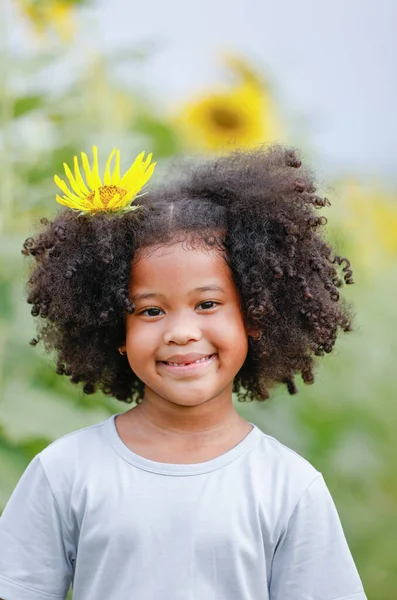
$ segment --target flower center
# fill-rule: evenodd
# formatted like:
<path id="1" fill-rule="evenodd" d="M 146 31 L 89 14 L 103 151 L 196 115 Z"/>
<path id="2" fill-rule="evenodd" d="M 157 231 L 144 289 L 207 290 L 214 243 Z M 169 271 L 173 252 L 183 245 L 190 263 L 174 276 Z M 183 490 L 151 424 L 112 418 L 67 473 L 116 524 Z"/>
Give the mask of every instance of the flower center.
<path id="1" fill-rule="evenodd" d="M 119 194 L 121 200 L 128 191 L 115 185 L 106 185 L 100 187 L 99 190 L 100 201 L 105 209 L 107 208 L 108 204 L 116 194 Z M 95 190 L 94 190 L 87 196 L 87 200 L 91 202 L 94 200 Z"/>
<path id="2" fill-rule="evenodd" d="M 241 125 L 241 120 L 239 116 L 234 112 L 225 108 L 214 108 L 212 111 L 211 118 L 216 125 L 217 126 L 223 129 L 232 130 L 238 129 Z"/>

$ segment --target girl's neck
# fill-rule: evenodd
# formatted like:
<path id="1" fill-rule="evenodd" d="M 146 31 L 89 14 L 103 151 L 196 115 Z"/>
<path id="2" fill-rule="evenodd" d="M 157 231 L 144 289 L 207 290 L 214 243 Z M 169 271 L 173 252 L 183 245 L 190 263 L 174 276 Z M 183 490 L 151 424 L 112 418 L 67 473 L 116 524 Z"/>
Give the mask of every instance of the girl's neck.
<path id="1" fill-rule="evenodd" d="M 150 393 L 146 393 L 143 402 L 131 411 L 133 417 L 140 422 L 141 426 L 155 430 L 158 434 L 174 436 L 195 434 L 199 436 L 214 433 L 219 434 L 234 427 L 244 421 L 234 408 L 232 401 L 231 394 L 227 397 L 217 398 L 197 406 L 184 406 L 152 398 Z"/>
<path id="2" fill-rule="evenodd" d="M 138 418 L 142 426 L 157 432 L 160 435 L 172 436 L 174 437 L 188 435 L 204 436 L 212 434 L 220 434 L 234 427 L 242 421 L 242 417 L 240 417 L 233 407 L 225 414 L 223 413 L 214 415 L 204 414 L 194 410 L 189 410 L 177 413 L 178 415 L 167 413 L 160 413 L 148 405 L 140 404 L 134 411 L 134 416 Z"/>
<path id="3" fill-rule="evenodd" d="M 191 407 L 185 407 L 168 403 L 164 406 L 153 403 L 147 398 L 136 407 L 117 417 L 116 426 L 119 436 L 125 445 L 138 455 L 154 461 L 177 464 L 185 464 L 198 463 L 210 460 L 225 453 L 241 441 L 253 427 L 235 411 L 230 397 L 229 403 L 217 404 L 217 400 L 212 400 L 202 405 Z"/>

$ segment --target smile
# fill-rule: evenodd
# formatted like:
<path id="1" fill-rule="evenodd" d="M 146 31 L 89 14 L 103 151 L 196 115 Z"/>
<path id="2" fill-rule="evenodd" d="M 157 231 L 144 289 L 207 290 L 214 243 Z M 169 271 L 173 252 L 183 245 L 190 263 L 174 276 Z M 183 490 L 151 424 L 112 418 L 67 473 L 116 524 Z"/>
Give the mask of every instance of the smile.
<path id="1" fill-rule="evenodd" d="M 204 368 L 208 365 L 212 363 L 216 360 L 217 354 L 211 354 L 211 355 L 189 363 L 172 363 L 160 361 L 157 364 L 171 372 L 178 372 L 185 373 L 200 370 Z"/>

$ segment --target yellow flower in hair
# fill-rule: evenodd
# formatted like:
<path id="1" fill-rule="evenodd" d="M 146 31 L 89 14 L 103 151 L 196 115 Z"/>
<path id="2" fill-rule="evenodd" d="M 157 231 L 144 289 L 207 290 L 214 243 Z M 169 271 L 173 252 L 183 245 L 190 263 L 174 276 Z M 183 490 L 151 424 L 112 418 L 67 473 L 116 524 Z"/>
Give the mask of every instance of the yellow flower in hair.
<path id="1" fill-rule="evenodd" d="M 120 151 L 115 148 L 110 154 L 107 160 L 102 183 L 99 173 L 97 147 L 93 146 L 93 164 L 91 169 L 86 153 L 82 152 L 81 157 L 82 166 L 85 174 L 86 183 L 82 177 L 77 156 L 74 157 L 74 174 L 66 163 L 63 164 L 70 188 L 59 176 L 55 175 L 54 180 L 57 185 L 63 192 L 63 196 L 56 195 L 57 202 L 74 210 L 94 214 L 100 212 L 112 213 L 130 211 L 139 207 L 130 205 L 153 174 L 156 163 L 151 163 L 152 153 L 144 159 L 145 152 L 141 153 L 122 177 L 120 175 Z M 113 171 L 111 173 L 111 166 L 114 156 L 115 160 Z"/>

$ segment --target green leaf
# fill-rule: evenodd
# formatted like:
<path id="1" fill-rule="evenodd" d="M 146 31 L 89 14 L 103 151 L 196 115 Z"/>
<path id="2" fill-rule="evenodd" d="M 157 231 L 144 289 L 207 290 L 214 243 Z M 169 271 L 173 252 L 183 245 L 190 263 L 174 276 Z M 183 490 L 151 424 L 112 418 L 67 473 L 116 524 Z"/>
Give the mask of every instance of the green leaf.
<path id="1" fill-rule="evenodd" d="M 33 459 L 36 455 L 49 445 L 53 441 L 49 438 L 45 437 L 34 437 L 22 441 L 17 444 L 18 447 L 21 451 L 26 457 L 29 461 Z"/>
<path id="2" fill-rule="evenodd" d="M 30 164 L 24 164 L 20 169 L 20 175 L 28 185 L 38 185 L 47 182 L 52 181 L 54 174 L 59 173 L 62 177 L 63 173 L 63 162 L 70 162 L 72 157 L 79 153 L 74 145 L 65 145 L 57 148 L 53 148 L 50 153 L 41 156 L 40 160 Z"/>
<path id="3" fill-rule="evenodd" d="M 28 113 L 36 110 L 43 107 L 44 103 L 44 97 L 40 95 L 28 95 L 15 99 L 13 105 L 13 117 L 18 118 Z"/>
<path id="4" fill-rule="evenodd" d="M 0 279 L 0 320 L 6 320 L 11 319 L 13 315 L 13 311 L 12 309 L 13 305 L 11 291 L 11 282 Z"/>
<path id="5" fill-rule="evenodd" d="M 1 466 L 0 489 L 0 511 L 3 509 L 20 478 L 29 461 L 21 450 L 8 444 L 1 436 L 1 431 L 0 433 L 0 462 Z"/>
<path id="6" fill-rule="evenodd" d="M 182 146 L 179 137 L 171 125 L 165 121 L 158 119 L 154 116 L 149 114 L 141 114 L 132 124 L 134 131 L 141 133 L 151 138 L 151 146 L 150 150 L 156 158 L 162 158 L 171 156 L 180 153 Z"/>

